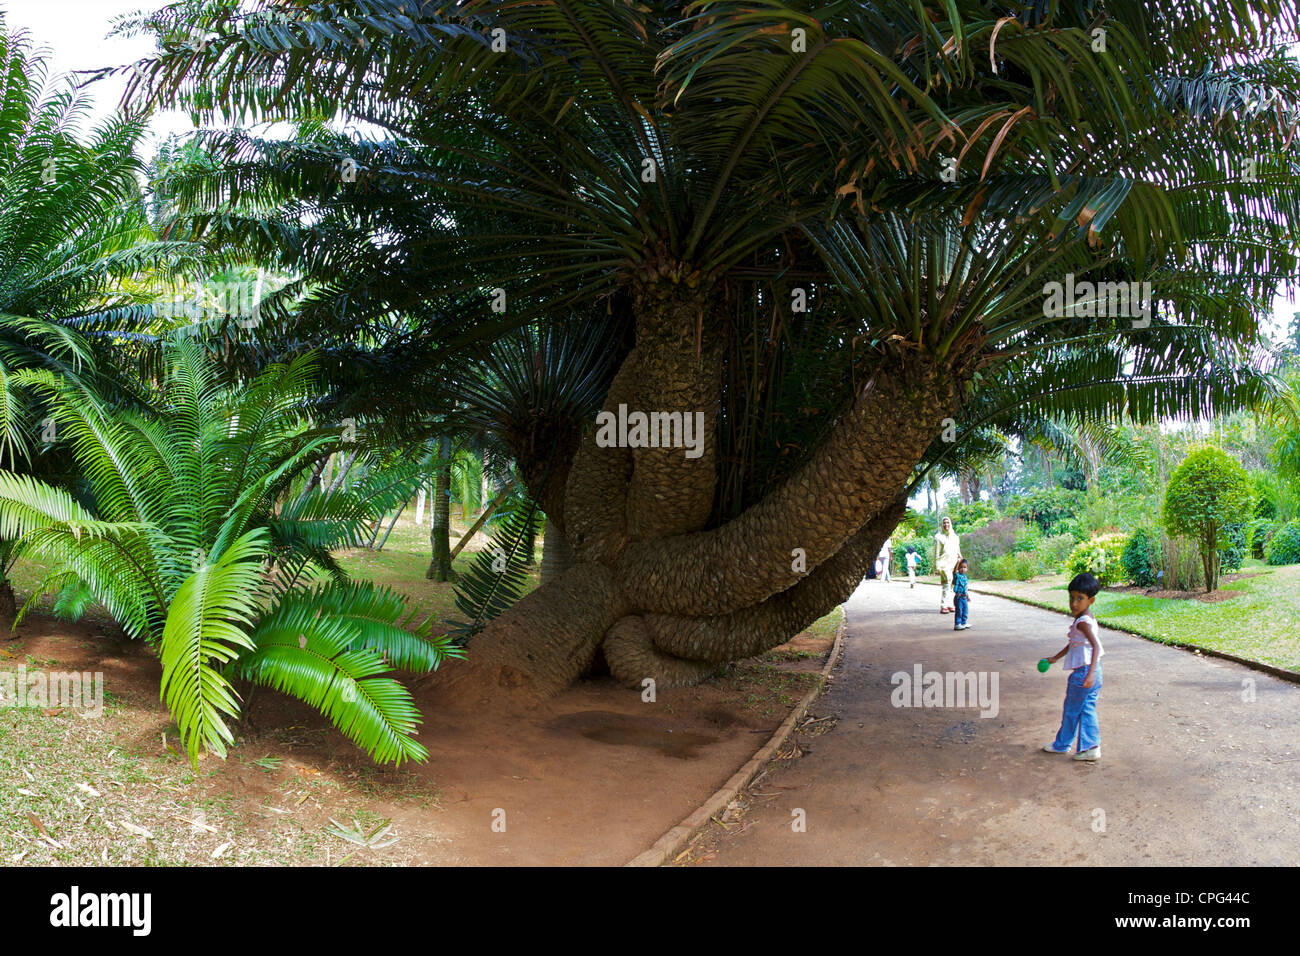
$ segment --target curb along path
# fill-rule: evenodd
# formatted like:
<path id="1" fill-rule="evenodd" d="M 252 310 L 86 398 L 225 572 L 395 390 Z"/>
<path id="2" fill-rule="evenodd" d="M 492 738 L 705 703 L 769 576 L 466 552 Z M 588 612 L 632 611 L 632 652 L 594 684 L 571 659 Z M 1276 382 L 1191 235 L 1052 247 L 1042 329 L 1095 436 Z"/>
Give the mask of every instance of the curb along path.
<path id="1" fill-rule="evenodd" d="M 708 824 L 711 817 L 725 809 L 763 768 L 789 738 L 809 707 L 826 689 L 831 670 L 841 657 L 848 616 L 846 612 L 837 628 L 835 638 L 817 684 L 793 709 L 790 715 L 763 747 L 699 808 L 679 824 L 667 832 L 647 850 L 624 865 L 632 867 L 656 867 L 672 861 L 690 841 L 697 831 Z"/>
<path id="2" fill-rule="evenodd" d="M 1066 676 L 1058 665 L 1039 675 L 1035 662 L 1063 646 L 1068 616 L 977 592 L 971 603 L 971 630 L 954 633 L 950 615 L 938 615 L 932 588 L 867 581 L 847 603 L 842 657 L 818 710 L 840 719 L 766 779 L 773 792 L 753 804 L 740 831 L 720 835 L 712 865 L 1295 865 L 1300 859 L 1300 687 L 1257 670 L 1103 628 L 1104 683 L 1099 706 L 1104 759 L 1089 765 L 1038 751 L 1058 728 Z M 996 691 L 996 713 L 982 718 L 980 706 L 895 706 L 895 673 L 912 674 L 918 665 L 926 672 L 974 674 Z M 792 817 L 806 821 L 806 832 L 792 826 Z"/>

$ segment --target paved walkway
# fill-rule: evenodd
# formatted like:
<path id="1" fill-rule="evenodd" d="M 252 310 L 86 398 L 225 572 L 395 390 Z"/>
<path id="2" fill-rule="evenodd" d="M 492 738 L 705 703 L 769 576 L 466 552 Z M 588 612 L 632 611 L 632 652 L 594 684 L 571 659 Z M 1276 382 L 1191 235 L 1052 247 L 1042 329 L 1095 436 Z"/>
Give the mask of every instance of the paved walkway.
<path id="1" fill-rule="evenodd" d="M 1081 864 L 1130 865 L 1295 865 L 1300 862 L 1300 687 L 1257 671 L 1102 629 L 1104 682 L 1099 704 L 1103 759 L 1092 765 L 1039 752 L 1058 728 L 1066 678 L 1059 665 L 1040 675 L 1035 662 L 1063 647 L 1069 617 L 982 594 L 973 594 L 969 631 L 953 632 L 951 615 L 938 614 L 936 587 L 866 581 L 849 601 L 845 650 L 832 687 L 812 709 L 818 715 L 839 715 L 833 730 L 820 736 L 798 736 L 804 755 L 759 782 L 743 833 L 719 836 L 715 865 L 948 865 Z M 925 670 L 998 674 L 998 716 L 983 719 L 978 708 L 894 707 L 893 673 L 913 674 L 917 663 Z M 796 809 L 804 811 L 806 832 L 795 832 Z M 1254 701 L 1243 700 L 1243 681 L 1253 681 Z"/>

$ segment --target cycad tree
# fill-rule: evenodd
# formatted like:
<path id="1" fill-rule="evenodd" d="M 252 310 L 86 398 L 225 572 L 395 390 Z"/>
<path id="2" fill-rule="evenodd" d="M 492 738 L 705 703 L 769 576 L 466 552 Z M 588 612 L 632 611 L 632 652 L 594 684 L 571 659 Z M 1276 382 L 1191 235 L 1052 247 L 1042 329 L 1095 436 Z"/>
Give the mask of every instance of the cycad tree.
<path id="1" fill-rule="evenodd" d="M 34 48 L 27 34 L 9 28 L 0 10 L 0 467 L 28 470 L 52 463 L 50 457 L 33 462 L 33 454 L 52 440 L 55 431 L 36 397 L 21 387 L 18 373 L 25 369 L 46 369 L 89 376 L 114 365 L 114 343 L 98 334 L 105 328 L 123 328 L 147 315 L 149 298 L 138 279 L 147 272 L 168 272 L 192 265 L 199 248 L 182 243 L 155 241 L 147 225 L 136 175 L 143 169 L 134 149 L 145 129 L 141 119 L 111 118 L 84 134 L 88 100 L 68 78 L 49 75 L 47 56 Z M 0 540 L 0 619 L 7 625 L 13 617 L 13 592 L 6 576 L 14 558 L 11 542 Z"/>
<path id="2" fill-rule="evenodd" d="M 162 42 L 132 83 L 141 102 L 173 102 L 212 119 L 364 119 L 363 137 L 316 126 L 298 141 L 266 140 L 241 130 L 206 135 L 213 163 L 175 180 L 174 235 L 239 246 L 298 271 L 310 293 L 299 318 L 302 334 L 360 332 L 394 310 L 424 318 L 409 351 L 410 382 L 457 359 L 469 342 L 590 308 L 627 333 L 601 410 L 702 416 L 702 454 L 627 440 L 601 444 L 593 427 L 550 473 L 565 475 L 562 519 L 576 564 L 494 619 L 472 645 L 497 682 L 543 692 L 564 686 L 601 654 L 622 681 L 685 682 L 784 640 L 848 595 L 903 512 L 907 487 L 954 442 L 1030 403 L 1043 415 L 1195 414 L 1262 396 L 1270 382 L 1254 352 L 1258 319 L 1295 263 L 1297 66 L 1281 45 L 1298 27 L 1291 0 L 1004 2 L 657 0 L 356 0 L 214 3 L 174 5 L 142 21 Z M 1099 313 L 1095 301 L 1050 307 L 1049 284 L 1151 283 L 1150 310 Z"/>
<path id="3" fill-rule="evenodd" d="M 309 357 L 272 367 L 241 389 L 219 387 L 215 368 L 193 341 L 183 341 L 167 352 L 167 374 L 158 408 L 143 414 L 109 405 L 78 383 L 46 371 L 25 373 L 29 385 L 42 393 L 90 491 L 87 501 L 25 475 L 0 470 L 0 536 L 16 539 L 18 551 L 41 556 L 53 569 L 37 593 L 60 590 L 60 604 L 75 612 L 93 599 L 103 605 L 129 634 L 158 648 L 163 668 L 162 694 L 192 757 L 203 749 L 222 755 L 233 738 L 228 722 L 240 713 L 236 679 L 272 687 L 308 702 L 379 763 L 423 759 L 428 753 L 414 738 L 419 717 L 410 695 L 389 669 L 429 671 L 457 650 L 405 617 L 404 600 L 390 590 L 346 579 L 329 552 L 352 541 L 367 522 L 407 497 L 419 475 L 414 468 L 378 470 L 346 492 L 288 495 L 289 488 L 321 453 L 340 446 L 338 433 L 311 429 L 304 419 L 315 373 Z"/>

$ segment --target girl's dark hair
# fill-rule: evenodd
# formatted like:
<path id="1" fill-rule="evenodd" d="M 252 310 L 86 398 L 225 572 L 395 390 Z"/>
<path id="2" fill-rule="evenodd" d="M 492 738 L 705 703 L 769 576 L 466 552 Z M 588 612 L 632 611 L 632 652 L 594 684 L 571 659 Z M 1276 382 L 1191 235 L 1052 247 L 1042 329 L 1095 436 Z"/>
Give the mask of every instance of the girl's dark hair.
<path id="1" fill-rule="evenodd" d="M 1095 597 L 1101 588 L 1099 581 L 1090 573 L 1084 572 L 1075 576 L 1069 583 L 1067 590 L 1082 593 L 1091 598 Z"/>
<path id="2" fill-rule="evenodd" d="M 957 563 L 955 567 L 959 568 L 963 566 L 968 566 L 968 561 L 964 558 L 960 558 Z"/>

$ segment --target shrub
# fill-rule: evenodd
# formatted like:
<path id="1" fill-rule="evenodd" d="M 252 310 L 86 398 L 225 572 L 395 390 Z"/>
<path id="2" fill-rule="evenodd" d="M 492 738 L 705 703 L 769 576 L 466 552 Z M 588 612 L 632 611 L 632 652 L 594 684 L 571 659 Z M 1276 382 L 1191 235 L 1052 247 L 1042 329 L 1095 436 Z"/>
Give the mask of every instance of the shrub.
<path id="1" fill-rule="evenodd" d="M 1028 580 L 1045 571 L 1040 558 L 1034 552 L 1012 552 L 990 560 L 985 563 L 988 580 Z"/>
<path id="2" fill-rule="evenodd" d="M 165 349 L 163 385 L 149 416 L 121 410 L 109 421 L 105 403 L 78 384 L 50 376 L 38 381 L 62 433 L 66 433 L 98 510 L 91 512 L 62 489 L 0 470 L 0 527 L 28 553 L 52 563 L 44 588 L 60 587 L 63 607 L 97 600 L 131 637 L 145 640 L 159 652 L 162 700 L 178 726 L 180 739 L 196 770 L 201 750 L 223 757 L 235 737 L 227 722 L 245 714 L 234 680 L 272 687 L 317 709 L 379 764 L 427 759 L 427 750 L 415 737 L 421 716 L 406 686 L 388 672 L 395 668 L 427 674 L 448 658 L 464 656 L 445 635 L 431 636 L 432 617 L 413 629 L 403 596 L 365 581 L 348 582 L 328 553 L 349 544 L 406 498 L 425 474 L 417 461 L 374 472 L 328 495 L 309 479 L 306 495 L 286 495 L 292 480 L 306 478 L 315 457 L 340 449 L 340 439 L 322 429 L 308 431 L 298 414 L 315 396 L 316 363 L 310 354 L 265 369 L 242 388 L 222 387 L 218 362 L 195 341 L 183 340 Z"/>
<path id="3" fill-rule="evenodd" d="M 1247 524 L 1239 522 L 1224 525 L 1223 532 L 1224 545 L 1218 552 L 1221 572 L 1235 572 L 1241 568 L 1248 551 Z"/>
<path id="4" fill-rule="evenodd" d="M 1096 576 L 1103 586 L 1115 583 L 1123 578 L 1122 554 L 1126 543 L 1125 537 L 1121 532 L 1097 536 L 1077 545 L 1071 553 L 1068 560 L 1068 570 L 1074 574 L 1089 572 Z"/>
<path id="5" fill-rule="evenodd" d="M 1060 534 L 1042 540 L 1037 553 L 1045 572 L 1056 572 L 1063 568 L 1077 543 L 1075 538 L 1068 534 Z"/>
<path id="6" fill-rule="evenodd" d="M 1062 522 L 1076 515 L 1082 506 L 1086 497 L 1083 492 L 1061 488 L 1038 489 L 1027 495 L 1013 499 L 1007 510 L 1008 515 L 1036 524 L 1043 533 L 1050 535 L 1061 533 L 1057 526 Z"/>
<path id="7" fill-rule="evenodd" d="M 1182 537 L 1171 537 L 1162 534 L 1161 544 L 1162 556 L 1162 577 L 1159 583 L 1162 589 L 1184 591 L 1198 589 L 1204 586 L 1204 565 L 1201 559 L 1198 545 L 1193 539 Z"/>
<path id="8" fill-rule="evenodd" d="M 1176 469 L 1166 488 L 1162 522 L 1170 535 L 1186 535 L 1197 539 L 1204 567 L 1206 590 L 1216 589 L 1220 563 L 1219 549 L 1225 546 L 1225 527 L 1238 521 L 1254 507 L 1256 498 L 1253 485 L 1247 472 L 1233 457 L 1215 448 L 1209 447 L 1192 452 Z"/>
<path id="9" fill-rule="evenodd" d="M 894 573 L 905 575 L 907 570 L 906 555 L 908 546 L 912 546 L 918 555 L 917 574 L 922 575 L 932 573 L 933 538 L 925 539 L 917 537 L 908 537 L 895 540 L 894 549 Z"/>
<path id="10" fill-rule="evenodd" d="M 1052 536 L 1069 536 L 1074 544 L 1085 540 L 1087 536 L 1080 521 L 1076 518 L 1070 517 L 1055 522 L 1047 532 Z"/>
<path id="11" fill-rule="evenodd" d="M 1248 549 L 1252 557 L 1263 560 L 1265 556 L 1265 547 L 1280 525 L 1271 518 L 1257 518 L 1246 525 L 1246 530 Z"/>
<path id="12" fill-rule="evenodd" d="M 1265 559 L 1269 565 L 1283 565 L 1300 563 L 1300 518 L 1289 522 L 1279 528 L 1269 541 L 1265 549 Z"/>
<path id="13" fill-rule="evenodd" d="M 959 535 L 983 526 L 998 517 L 996 507 L 990 502 L 981 500 L 965 504 L 956 505 L 948 509 L 948 515 L 952 521 L 954 529 Z"/>
<path id="14" fill-rule="evenodd" d="M 989 562 L 1004 555 L 1012 552 L 1016 536 L 1024 526 L 1024 522 L 1014 518 L 1000 518 L 961 536 L 961 553 L 970 563 L 972 576 L 989 578 Z"/>
<path id="15" fill-rule="evenodd" d="M 1154 587 L 1157 582 L 1157 576 L 1162 566 L 1162 552 L 1159 532 L 1150 528 L 1140 527 L 1133 532 L 1125 545 L 1121 558 L 1126 580 L 1139 587 L 1147 588 Z"/>
<path id="16" fill-rule="evenodd" d="M 1036 552 L 1042 543 L 1044 536 L 1037 525 L 1028 524 L 1015 535 L 1012 551 L 1016 553 L 1025 552 Z"/>

